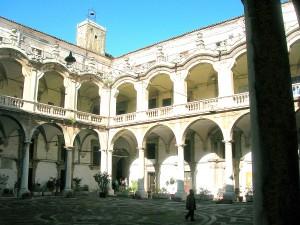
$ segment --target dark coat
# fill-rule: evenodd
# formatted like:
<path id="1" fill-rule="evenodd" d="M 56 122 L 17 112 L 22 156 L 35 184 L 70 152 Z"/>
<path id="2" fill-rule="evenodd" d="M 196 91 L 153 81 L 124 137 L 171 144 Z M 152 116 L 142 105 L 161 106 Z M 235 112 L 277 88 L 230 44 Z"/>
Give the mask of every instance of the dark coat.
<path id="1" fill-rule="evenodd" d="M 186 209 L 189 210 L 196 210 L 196 203 L 194 195 L 189 194 L 187 197 L 186 202 Z"/>

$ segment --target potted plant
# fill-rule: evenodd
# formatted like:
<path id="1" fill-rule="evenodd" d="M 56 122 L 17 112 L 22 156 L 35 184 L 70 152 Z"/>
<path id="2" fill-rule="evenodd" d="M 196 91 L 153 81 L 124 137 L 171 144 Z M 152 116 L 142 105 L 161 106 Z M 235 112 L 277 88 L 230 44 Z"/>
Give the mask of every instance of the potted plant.
<path id="1" fill-rule="evenodd" d="M 108 186 L 109 180 L 110 182 L 109 176 L 107 172 L 103 172 L 103 173 L 99 171 L 100 172 L 98 172 L 93 176 L 95 180 L 98 185 L 99 191 L 99 196 L 102 197 L 106 197 L 106 196 L 108 192 Z"/>
<path id="2" fill-rule="evenodd" d="M 77 177 L 75 177 L 74 179 L 73 177 L 73 181 L 75 188 L 74 186 L 75 191 L 80 191 L 80 184 L 82 179 Z"/>

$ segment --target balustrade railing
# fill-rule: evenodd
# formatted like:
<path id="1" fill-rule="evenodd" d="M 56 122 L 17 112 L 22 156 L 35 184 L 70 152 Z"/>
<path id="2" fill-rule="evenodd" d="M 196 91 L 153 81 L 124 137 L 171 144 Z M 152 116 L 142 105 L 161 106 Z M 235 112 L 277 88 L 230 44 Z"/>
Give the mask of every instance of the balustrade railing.
<path id="1" fill-rule="evenodd" d="M 83 121 L 84 122 L 100 123 L 104 122 L 102 121 L 103 117 L 102 116 L 90 113 L 78 111 L 74 111 L 75 116 L 75 120 Z"/>
<path id="2" fill-rule="evenodd" d="M 52 115 L 54 116 L 63 117 L 67 114 L 66 113 L 67 110 L 61 107 L 59 107 L 51 105 L 40 103 L 36 103 L 36 111 L 42 114 Z"/>
<path id="3" fill-rule="evenodd" d="M 102 125 L 107 125 L 108 119 L 111 121 L 110 125 L 119 125 L 139 122 L 154 121 L 156 120 L 181 116 L 206 113 L 213 112 L 230 108 L 235 109 L 233 108 L 248 107 L 249 105 L 249 92 L 237 94 L 230 96 L 207 99 L 187 103 L 182 105 L 178 105 L 156 108 L 141 112 L 136 112 L 119 115 L 111 118 L 107 118 L 102 116 L 90 113 L 78 111 L 70 110 L 64 108 L 46 104 L 33 102 L 13 97 L 0 95 L 0 106 L 3 107 L 18 109 L 26 111 L 32 111 L 44 115 L 74 120 L 77 121 Z M 294 99 L 298 99 L 300 96 L 300 83 L 292 84 L 292 90 Z"/>
<path id="4" fill-rule="evenodd" d="M 0 96 L 0 105 L 6 106 L 8 107 L 21 109 L 22 108 L 24 104 L 24 100 L 18 98 L 7 96 Z"/>
<path id="5" fill-rule="evenodd" d="M 147 112 L 146 110 L 146 114 L 149 119 L 151 118 L 155 118 L 162 117 L 171 116 L 172 114 L 172 112 L 173 106 L 165 106 L 167 107 L 162 107 L 148 110 Z"/>
<path id="6" fill-rule="evenodd" d="M 135 120 L 136 118 L 136 114 L 137 114 L 135 111 L 134 113 L 130 113 L 126 114 L 118 115 L 113 118 L 113 122 L 116 124 L 121 123 L 127 123 Z"/>
<path id="7" fill-rule="evenodd" d="M 212 99 L 198 100 L 200 101 L 189 102 L 186 104 L 186 108 L 188 112 L 203 112 L 207 111 L 207 112 L 215 110 L 218 103 L 218 98 L 210 98 Z"/>

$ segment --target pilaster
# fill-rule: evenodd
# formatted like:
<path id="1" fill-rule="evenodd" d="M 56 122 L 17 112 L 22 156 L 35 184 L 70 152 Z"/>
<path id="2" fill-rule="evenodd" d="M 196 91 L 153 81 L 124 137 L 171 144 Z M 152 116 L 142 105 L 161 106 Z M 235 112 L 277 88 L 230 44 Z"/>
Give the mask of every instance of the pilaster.
<path id="1" fill-rule="evenodd" d="M 72 186 L 71 188 L 72 180 L 72 159 L 73 147 L 69 146 L 65 148 L 66 152 L 66 172 L 65 187 L 64 192 L 67 192 L 65 193 L 72 191 Z"/>
<path id="2" fill-rule="evenodd" d="M 227 59 L 222 61 L 214 62 L 213 65 L 214 69 L 217 71 L 218 75 L 218 89 L 219 97 L 223 97 L 230 96 L 234 95 L 234 88 L 233 73 L 231 69 L 234 63 L 234 59 Z M 225 107 L 230 106 L 232 102 L 228 99 L 221 99 L 220 105 L 221 103 L 223 107 Z"/>
<path id="3" fill-rule="evenodd" d="M 148 109 L 148 92 L 146 84 L 144 81 L 140 81 L 140 82 L 134 84 L 134 87 L 136 91 L 136 112 L 140 112 L 136 115 L 139 117 L 137 118 L 141 120 L 145 118 L 146 118 L 146 112 Z"/>
<path id="4" fill-rule="evenodd" d="M 232 152 L 232 140 L 223 140 L 223 141 L 225 145 L 225 192 L 223 198 L 226 201 L 234 201 L 235 197 L 234 186 L 233 165 Z"/>
<path id="5" fill-rule="evenodd" d="M 101 96 L 100 113 L 101 116 L 108 117 L 110 116 L 110 108 L 112 103 L 110 102 L 111 94 L 111 89 L 107 87 L 102 87 L 99 91 L 99 95 Z"/>
<path id="6" fill-rule="evenodd" d="M 29 149 L 31 142 L 30 140 L 25 140 L 24 143 L 23 153 L 22 160 L 22 168 L 21 181 L 20 188 L 18 196 L 21 197 L 22 195 L 22 194 L 30 192 L 28 188 L 28 184 L 29 166 Z"/>
<path id="7" fill-rule="evenodd" d="M 34 93 L 37 93 L 38 85 L 37 74 L 38 72 L 35 68 L 23 65 L 22 70 L 23 75 L 24 73 L 24 81 L 23 94 L 22 98 L 25 100 L 30 101 L 28 102 L 24 102 L 24 104 L 23 108 L 26 110 L 32 111 L 34 110 L 34 106 L 33 102 L 37 102 L 36 101 L 36 94 Z M 29 102 L 31 102 L 33 103 L 29 103 Z"/>
<path id="8" fill-rule="evenodd" d="M 104 149 L 100 150 L 102 149 L 98 150 L 101 152 L 101 161 L 100 170 L 102 173 L 107 171 L 107 150 Z"/>
<path id="9" fill-rule="evenodd" d="M 114 190 L 112 188 L 112 154 L 113 150 L 107 150 L 107 172 L 109 176 L 110 180 L 108 184 L 108 195 L 109 195 L 113 196 L 114 194 Z"/>
<path id="10" fill-rule="evenodd" d="M 175 193 L 175 197 L 179 199 L 184 200 L 186 199 L 186 194 L 184 191 L 184 146 L 186 145 L 182 144 L 179 144 L 181 145 L 176 145 L 178 154 L 177 155 L 178 159 L 177 170 L 177 192 Z"/>
<path id="11" fill-rule="evenodd" d="M 138 185 L 138 189 L 136 193 L 136 195 L 140 198 L 146 198 L 148 197 L 146 192 L 145 191 L 144 183 L 145 169 L 145 163 L 144 152 L 144 148 L 137 148 L 137 149 L 139 153 L 139 172 Z"/>

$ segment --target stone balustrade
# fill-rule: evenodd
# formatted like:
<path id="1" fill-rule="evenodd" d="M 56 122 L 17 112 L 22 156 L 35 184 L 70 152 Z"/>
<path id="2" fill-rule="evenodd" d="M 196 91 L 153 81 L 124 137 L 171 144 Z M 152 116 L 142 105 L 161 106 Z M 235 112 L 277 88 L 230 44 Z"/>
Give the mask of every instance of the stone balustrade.
<path id="1" fill-rule="evenodd" d="M 109 118 L 110 120 L 109 126 L 121 126 L 126 124 L 130 124 L 156 121 L 164 119 L 169 119 L 183 117 L 188 115 L 201 114 L 205 114 L 229 109 L 244 108 L 249 107 L 249 92 L 237 94 L 230 96 L 206 99 L 197 101 L 189 102 L 184 105 L 177 105 L 157 108 L 148 110 L 144 112 L 136 112 L 119 115 Z M 13 97 L 0 95 L 0 107 L 9 109 L 13 108 L 19 110 L 23 110 L 40 114 L 56 118 L 63 118 L 71 120 L 74 122 L 79 122 L 104 126 L 108 126 L 108 118 L 90 113 L 71 110 L 56 106 L 40 103 L 36 103 Z M 300 83 L 292 84 L 293 95 L 296 100 L 300 95 Z"/>

